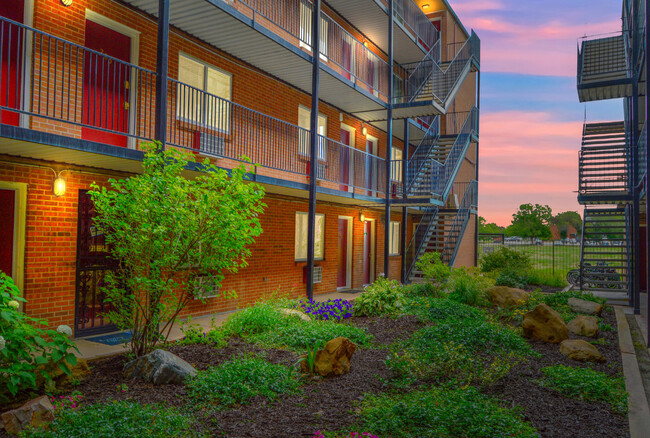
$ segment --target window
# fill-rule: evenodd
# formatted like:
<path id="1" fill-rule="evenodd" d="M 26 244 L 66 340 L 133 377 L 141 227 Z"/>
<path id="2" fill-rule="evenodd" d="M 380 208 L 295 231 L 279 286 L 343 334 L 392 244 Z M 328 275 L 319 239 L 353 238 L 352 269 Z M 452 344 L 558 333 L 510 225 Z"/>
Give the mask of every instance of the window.
<path id="1" fill-rule="evenodd" d="M 397 182 L 402 182 L 403 161 L 401 161 L 403 158 L 403 154 L 402 150 L 392 146 L 391 151 L 391 180 Z"/>
<path id="2" fill-rule="evenodd" d="M 177 93 L 177 118 L 216 129 L 223 132 L 229 132 L 230 116 L 230 105 L 232 81 L 231 75 L 227 73 L 180 53 L 179 58 L 178 88 Z"/>
<path id="3" fill-rule="evenodd" d="M 391 221 L 390 224 L 390 240 L 389 255 L 399 255 L 400 251 L 400 228 L 401 222 Z"/>
<path id="4" fill-rule="evenodd" d="M 299 154 L 309 157 L 310 153 L 310 134 L 309 136 L 310 124 L 311 110 L 303 106 L 299 106 L 298 126 L 304 129 L 300 131 Z M 324 137 L 326 136 L 327 128 L 327 117 L 320 113 L 319 112 L 318 123 L 318 134 L 320 135 L 317 147 L 317 158 L 320 160 L 326 160 L 326 146 Z"/>
<path id="5" fill-rule="evenodd" d="M 296 214 L 295 239 L 295 261 L 307 261 L 308 223 L 308 213 L 298 212 Z M 314 256 L 315 260 L 323 260 L 324 256 L 324 214 L 316 214 L 315 223 L 315 237 Z"/>
<path id="6" fill-rule="evenodd" d="M 310 51 L 311 51 L 311 43 L 312 39 L 311 35 L 312 21 L 312 11 L 313 11 L 311 3 L 305 2 L 301 2 L 300 7 L 300 47 L 304 47 Z M 320 55 L 323 60 L 327 60 L 328 50 L 328 21 L 326 20 L 326 16 L 321 16 L 320 31 Z"/>

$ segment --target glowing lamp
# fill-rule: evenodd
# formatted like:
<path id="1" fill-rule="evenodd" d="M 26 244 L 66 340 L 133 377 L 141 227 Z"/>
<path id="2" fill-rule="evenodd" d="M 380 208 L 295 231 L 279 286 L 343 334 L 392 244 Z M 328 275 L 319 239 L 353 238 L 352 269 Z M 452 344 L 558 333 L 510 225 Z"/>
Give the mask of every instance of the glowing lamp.
<path id="1" fill-rule="evenodd" d="M 366 219 L 364 214 L 365 213 L 361 212 L 359 218 L 361 222 L 365 222 Z"/>
<path id="2" fill-rule="evenodd" d="M 72 5 L 73 1 L 74 0 L 60 0 L 62 5 L 66 7 L 67 7 L 71 5 Z"/>
<path id="3" fill-rule="evenodd" d="M 423 4 L 422 9 L 425 10 L 429 9 L 430 8 L 430 4 Z"/>
<path id="4" fill-rule="evenodd" d="M 368 132 L 366 127 L 364 126 L 362 129 L 362 133 L 365 137 L 367 135 L 367 131 Z"/>
<path id="5" fill-rule="evenodd" d="M 53 192 L 56 197 L 60 197 L 64 195 L 66 190 L 66 183 L 64 179 L 62 177 L 58 176 L 54 181 L 53 186 Z"/>

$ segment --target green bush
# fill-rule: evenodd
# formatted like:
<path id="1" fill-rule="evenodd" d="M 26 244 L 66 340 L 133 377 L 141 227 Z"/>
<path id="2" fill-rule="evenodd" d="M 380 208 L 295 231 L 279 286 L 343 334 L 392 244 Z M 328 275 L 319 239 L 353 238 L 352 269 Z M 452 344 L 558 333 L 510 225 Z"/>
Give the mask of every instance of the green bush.
<path id="1" fill-rule="evenodd" d="M 513 288 L 521 288 L 525 287 L 528 283 L 530 277 L 524 273 L 518 273 L 507 270 L 499 273 L 498 277 L 496 278 L 495 285 L 500 286 L 505 286 Z"/>
<path id="2" fill-rule="evenodd" d="M 554 274 L 551 272 L 540 270 L 532 270 L 527 273 L 527 283 L 533 285 L 545 285 L 550 287 L 563 288 L 567 286 L 566 276 L 566 272 L 558 273 Z"/>
<path id="3" fill-rule="evenodd" d="M 463 304 L 457 301 L 446 299 L 432 298 L 434 299 L 423 299 L 412 302 L 409 306 L 409 311 L 417 315 L 423 321 L 441 321 L 450 318 L 454 319 L 475 318 L 485 317 L 485 313 L 480 309 Z"/>
<path id="4" fill-rule="evenodd" d="M 441 260 L 441 255 L 436 252 L 427 252 L 421 256 L 416 263 L 416 268 L 422 272 L 427 282 L 439 287 L 445 285 L 451 273 L 451 268 Z"/>
<path id="5" fill-rule="evenodd" d="M 380 436 L 390 436 L 394 438 L 414 438 L 534 438 L 538 437 L 536 430 L 522 419 L 515 411 L 501 407 L 498 402 L 481 394 L 473 387 L 465 389 L 432 388 L 426 391 L 412 392 L 396 396 L 386 394 L 378 396 L 367 396 L 361 407 L 361 418 L 365 428 Z"/>
<path id="6" fill-rule="evenodd" d="M 221 348 L 227 346 L 227 333 L 222 329 L 213 327 L 206 332 L 200 325 L 191 325 L 191 318 L 188 318 L 186 323 L 180 323 L 180 329 L 184 336 L 184 337 L 176 343 L 182 345 L 190 345 L 195 344 L 212 345 L 217 348 Z"/>
<path id="7" fill-rule="evenodd" d="M 505 246 L 503 246 L 496 250 L 482 256 L 479 262 L 482 272 L 499 272 L 503 271 L 523 273 L 531 269 L 532 265 L 530 258 L 528 255 L 522 252 L 511 249 Z"/>
<path id="8" fill-rule="evenodd" d="M 563 395 L 581 400 L 600 401 L 608 403 L 611 407 L 613 411 L 622 414 L 627 413 L 627 407 L 628 398 L 625 389 L 625 382 L 623 377 L 619 375 L 610 377 L 603 373 L 587 368 L 577 368 L 560 365 L 543 368 L 542 370 L 544 377 L 539 383 L 543 386 L 559 391 Z"/>
<path id="9" fill-rule="evenodd" d="M 404 292 L 407 297 L 420 297 L 441 298 L 446 297 L 446 294 L 442 288 L 433 284 L 428 282 L 422 283 L 413 283 L 409 285 L 403 286 Z"/>
<path id="10" fill-rule="evenodd" d="M 281 312 L 279 308 L 279 304 L 275 302 L 268 301 L 258 303 L 251 307 L 246 308 L 230 316 L 223 326 L 225 332 L 232 335 L 251 335 L 266 332 L 281 327 L 287 326 L 292 324 L 294 318 L 289 317 Z"/>
<path id="11" fill-rule="evenodd" d="M 37 378 L 42 377 L 47 381 L 52 380 L 47 370 L 58 367 L 67 374 L 71 374 L 67 364 L 75 366 L 77 362 L 76 356 L 68 350 L 78 349 L 68 338 L 66 331 L 72 332 L 67 326 L 62 330 L 44 330 L 37 326 L 47 326 L 47 321 L 31 318 L 19 310 L 20 302 L 27 302 L 20 296 L 20 292 L 10 277 L 0 271 L 0 377 L 0 400 L 8 400 L 10 395 L 15 396 L 19 391 L 37 387 Z"/>
<path id="12" fill-rule="evenodd" d="M 353 312 L 355 316 L 366 316 L 395 315 L 399 313 L 403 310 L 404 302 L 404 290 L 400 283 L 395 280 L 390 280 L 380 275 L 373 284 L 367 286 L 362 294 L 354 300 L 354 310 Z"/>
<path id="13" fill-rule="evenodd" d="M 128 401 L 115 401 L 105 404 L 95 404 L 74 409 L 57 409 L 55 419 L 49 426 L 49 430 L 39 429 L 31 429 L 20 435 L 25 438 L 83 438 L 106 437 L 144 437 L 153 438 L 180 437 L 186 438 L 199 436 L 192 427 L 193 420 L 188 416 L 181 414 L 177 410 L 154 405 L 141 405 L 137 403 Z"/>
<path id="14" fill-rule="evenodd" d="M 237 404 L 244 404 L 252 398 L 260 395 L 272 401 L 282 394 L 296 393 L 301 383 L 286 366 L 272 364 L 261 358 L 255 357 L 246 357 L 231 360 L 217 367 L 202 371 L 188 381 L 187 388 L 189 397 L 201 405 L 212 405 L 219 409 L 224 409 Z"/>
<path id="15" fill-rule="evenodd" d="M 487 298 L 486 291 L 491 285 L 490 280 L 464 268 L 458 268 L 453 270 L 448 282 L 447 288 L 449 292 L 449 298 L 455 301 L 472 306 L 478 306 L 487 304 Z"/>

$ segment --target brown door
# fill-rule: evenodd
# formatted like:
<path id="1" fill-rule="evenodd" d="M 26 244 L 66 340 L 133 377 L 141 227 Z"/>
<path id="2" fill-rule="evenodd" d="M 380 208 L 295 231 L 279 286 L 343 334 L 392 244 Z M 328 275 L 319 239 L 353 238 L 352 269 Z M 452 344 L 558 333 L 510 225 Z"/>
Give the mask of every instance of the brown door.
<path id="1" fill-rule="evenodd" d="M 338 264 L 337 287 L 340 288 L 348 286 L 347 277 L 348 279 L 348 232 L 349 222 L 347 219 L 339 218 L 338 237 Z"/>
<path id="2" fill-rule="evenodd" d="M 14 241 L 15 219 L 15 190 L 10 190 L 0 189 L 0 204 L 3 208 L 0 208 L 0 270 L 9 276 L 13 276 L 13 261 Z"/>

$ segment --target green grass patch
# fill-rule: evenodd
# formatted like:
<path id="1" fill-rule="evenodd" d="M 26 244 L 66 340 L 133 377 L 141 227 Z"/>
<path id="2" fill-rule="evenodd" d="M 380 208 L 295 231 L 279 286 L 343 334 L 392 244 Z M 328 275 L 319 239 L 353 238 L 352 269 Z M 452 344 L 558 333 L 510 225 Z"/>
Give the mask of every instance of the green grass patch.
<path id="1" fill-rule="evenodd" d="M 245 357 L 231 360 L 219 366 L 200 372 L 187 382 L 188 396 L 200 405 L 212 405 L 218 409 L 223 409 L 238 404 L 243 404 L 255 396 L 260 395 L 272 401 L 282 394 L 288 394 L 297 392 L 300 382 L 287 366 L 272 364 L 261 358 L 255 357 Z"/>
<path id="2" fill-rule="evenodd" d="M 465 389 L 457 389 L 433 388 L 426 391 L 418 391 L 396 396 L 386 394 L 378 396 L 367 396 L 361 407 L 361 416 L 364 428 L 379 436 L 389 436 L 395 438 L 492 438 L 496 437 L 505 438 L 529 438 L 538 437 L 536 430 L 530 425 L 524 422 L 516 411 L 501 407 L 497 402 L 481 394 L 473 387 Z"/>
<path id="3" fill-rule="evenodd" d="M 177 410 L 156 405 L 141 405 L 137 403 L 128 401 L 115 401 L 105 404 L 94 404 L 74 409 L 61 409 L 56 411 L 56 418 L 49 426 L 49 430 L 39 429 L 31 429 L 20 435 L 25 438 L 72 438 L 119 437 L 144 437 L 155 438 L 178 437 L 187 438 L 201 436 L 193 429 L 193 419 L 189 416 L 181 413 Z"/>
<path id="4" fill-rule="evenodd" d="M 544 377 L 539 383 L 543 386 L 556 390 L 567 397 L 591 401 L 602 401 L 609 404 L 614 412 L 622 414 L 627 413 L 627 393 L 625 389 L 625 384 L 623 376 L 607 376 L 606 374 L 587 368 L 570 367 L 561 365 L 543 368 Z"/>
<path id="5" fill-rule="evenodd" d="M 553 273 L 546 270 L 532 270 L 527 272 L 525 276 L 528 284 L 535 285 L 545 285 L 550 287 L 563 288 L 567 286 L 568 284 L 566 280 L 566 271 Z"/>

